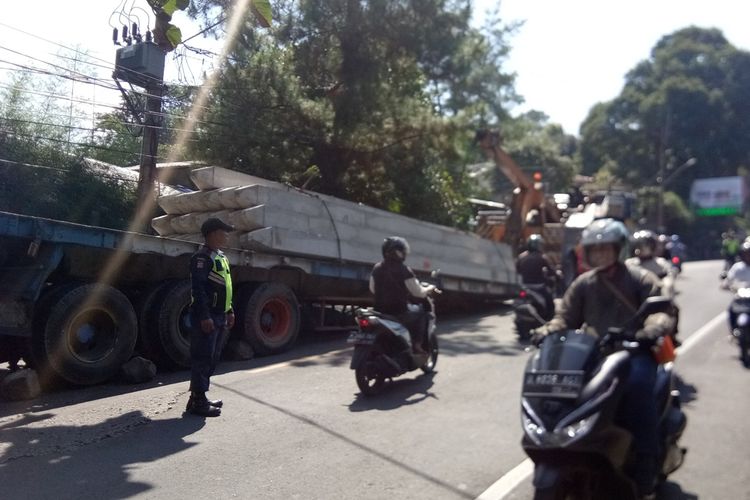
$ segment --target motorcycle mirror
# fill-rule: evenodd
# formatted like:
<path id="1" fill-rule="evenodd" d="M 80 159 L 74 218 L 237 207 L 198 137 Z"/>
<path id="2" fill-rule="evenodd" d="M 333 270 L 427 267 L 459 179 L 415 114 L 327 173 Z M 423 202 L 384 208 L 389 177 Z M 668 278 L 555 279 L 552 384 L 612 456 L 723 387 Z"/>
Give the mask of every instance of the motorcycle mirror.
<path id="1" fill-rule="evenodd" d="M 652 314 L 663 312 L 667 312 L 672 306 L 672 301 L 669 297 L 659 296 L 653 296 L 646 299 L 640 307 L 636 315 L 640 318 L 644 318 Z"/>

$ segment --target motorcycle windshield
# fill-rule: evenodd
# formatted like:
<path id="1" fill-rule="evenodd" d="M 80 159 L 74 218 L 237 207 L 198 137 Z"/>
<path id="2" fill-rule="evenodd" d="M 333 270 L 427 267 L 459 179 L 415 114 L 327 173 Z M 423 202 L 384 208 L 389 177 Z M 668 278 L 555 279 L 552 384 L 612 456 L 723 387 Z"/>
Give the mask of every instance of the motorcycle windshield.
<path id="1" fill-rule="evenodd" d="M 592 355 L 598 351 L 598 340 L 595 336 L 586 334 L 578 329 L 551 334 L 544 340 L 537 354 L 532 360 L 532 370 L 540 371 L 584 370 Z"/>

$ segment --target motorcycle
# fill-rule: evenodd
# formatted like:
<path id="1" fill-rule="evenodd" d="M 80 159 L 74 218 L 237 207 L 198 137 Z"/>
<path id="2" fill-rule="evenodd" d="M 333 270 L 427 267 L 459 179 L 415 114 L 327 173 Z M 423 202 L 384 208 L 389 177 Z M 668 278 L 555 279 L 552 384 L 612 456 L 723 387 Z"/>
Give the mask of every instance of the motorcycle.
<path id="1" fill-rule="evenodd" d="M 732 321 L 731 328 L 732 336 L 739 346 L 740 350 L 740 359 L 745 367 L 750 368 L 750 288 L 746 285 L 736 289 L 730 308 Z"/>
<path id="2" fill-rule="evenodd" d="M 522 389 L 522 404 L 523 448 L 535 464 L 533 482 L 536 500 L 571 499 L 637 499 L 636 488 L 628 473 L 636 458 L 630 447 L 632 440 L 630 433 L 618 424 L 618 408 L 628 370 L 631 351 L 641 349 L 631 330 L 612 329 L 602 339 L 576 330 L 548 334 L 526 366 Z M 679 392 L 675 387 L 672 363 L 659 365 L 654 395 L 658 403 L 660 452 L 658 459 L 660 483 L 682 465 L 686 451 L 677 444 L 686 424 L 686 417 L 680 407 Z M 670 301 L 661 296 L 648 299 L 636 315 L 641 319 L 655 312 L 665 312 Z"/>
<path id="3" fill-rule="evenodd" d="M 532 284 L 527 285 L 523 285 L 513 305 L 514 313 L 514 323 L 519 340 L 525 341 L 531 337 L 530 331 L 542 325 L 551 320 L 554 314 L 554 302 L 550 288 L 544 284 Z"/>
<path id="4" fill-rule="evenodd" d="M 423 332 L 421 347 L 425 353 L 413 353 L 411 336 L 408 330 L 396 317 L 381 313 L 371 308 L 359 309 L 356 313 L 358 330 L 351 333 L 347 341 L 355 346 L 350 366 L 355 372 L 355 377 L 358 387 L 365 396 L 372 396 L 381 392 L 387 379 L 392 379 L 410 371 L 420 369 L 426 374 L 434 371 L 439 353 L 438 340 L 436 334 L 436 320 L 433 297 L 428 296 L 418 304 L 409 304 L 410 309 L 418 308 L 427 314 L 427 332 Z M 440 293 L 437 288 L 434 293 Z"/>
<path id="5" fill-rule="evenodd" d="M 671 257 L 671 263 L 675 270 L 677 274 L 681 273 L 682 269 L 682 260 L 679 256 L 675 255 Z"/>

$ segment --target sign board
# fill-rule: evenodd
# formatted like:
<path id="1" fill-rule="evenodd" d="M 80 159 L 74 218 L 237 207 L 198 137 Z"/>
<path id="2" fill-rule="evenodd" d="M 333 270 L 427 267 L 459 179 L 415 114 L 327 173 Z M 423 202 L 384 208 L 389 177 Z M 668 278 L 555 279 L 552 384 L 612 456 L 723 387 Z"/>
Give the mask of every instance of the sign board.
<path id="1" fill-rule="evenodd" d="M 734 176 L 732 177 L 723 177 L 696 179 L 692 184 L 690 196 L 690 203 L 698 216 L 713 216 L 732 215 L 741 213 L 745 201 L 747 197 L 747 192 L 744 177 Z"/>

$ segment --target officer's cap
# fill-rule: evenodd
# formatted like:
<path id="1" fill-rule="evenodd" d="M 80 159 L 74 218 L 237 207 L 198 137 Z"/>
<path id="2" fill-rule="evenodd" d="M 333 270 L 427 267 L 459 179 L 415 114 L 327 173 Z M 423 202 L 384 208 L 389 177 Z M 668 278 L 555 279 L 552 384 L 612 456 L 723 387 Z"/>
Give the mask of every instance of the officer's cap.
<path id="1" fill-rule="evenodd" d="M 234 227 L 230 225 L 225 223 L 217 218 L 208 218 L 201 226 L 201 234 L 205 237 L 212 232 L 218 230 L 233 231 Z"/>

